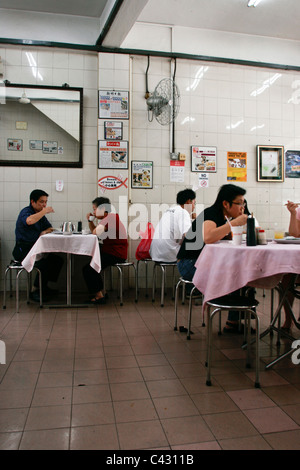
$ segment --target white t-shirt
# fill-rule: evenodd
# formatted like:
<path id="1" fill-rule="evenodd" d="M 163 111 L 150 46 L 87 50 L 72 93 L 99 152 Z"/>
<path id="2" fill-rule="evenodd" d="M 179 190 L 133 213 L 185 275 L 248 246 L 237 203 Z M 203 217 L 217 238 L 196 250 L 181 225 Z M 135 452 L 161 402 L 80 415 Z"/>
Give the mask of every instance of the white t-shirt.
<path id="1" fill-rule="evenodd" d="M 176 205 L 167 210 L 163 215 L 156 228 L 154 234 L 150 249 L 151 260 L 163 262 L 172 262 L 176 261 L 177 253 L 178 253 L 183 236 L 189 229 L 191 225 L 191 218 L 189 212 L 181 207 L 180 205 Z"/>

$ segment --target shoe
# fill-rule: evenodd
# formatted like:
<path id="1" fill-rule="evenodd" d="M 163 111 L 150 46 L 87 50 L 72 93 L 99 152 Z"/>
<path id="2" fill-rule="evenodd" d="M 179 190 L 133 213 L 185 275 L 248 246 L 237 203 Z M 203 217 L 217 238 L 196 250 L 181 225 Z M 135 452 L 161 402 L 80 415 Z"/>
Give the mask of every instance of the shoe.
<path id="1" fill-rule="evenodd" d="M 103 298 L 94 298 L 89 301 L 89 303 L 93 304 L 102 305 L 106 304 L 106 300 L 105 297 L 101 297 Z"/>
<path id="2" fill-rule="evenodd" d="M 35 302 L 40 303 L 40 298 L 39 291 L 34 291 L 29 294 L 29 298 Z M 43 300 L 45 300 L 44 297 Z"/>

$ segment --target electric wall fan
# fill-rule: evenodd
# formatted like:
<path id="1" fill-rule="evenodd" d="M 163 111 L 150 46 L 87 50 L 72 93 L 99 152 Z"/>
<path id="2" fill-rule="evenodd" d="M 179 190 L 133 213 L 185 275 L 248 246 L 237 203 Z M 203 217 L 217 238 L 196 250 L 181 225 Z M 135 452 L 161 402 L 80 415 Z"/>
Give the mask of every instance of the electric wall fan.
<path id="1" fill-rule="evenodd" d="M 173 122 L 176 118 L 178 114 L 180 105 L 180 93 L 178 87 L 175 82 L 171 79 L 162 79 L 158 84 L 155 89 L 153 93 L 147 100 L 148 111 L 149 121 L 153 121 L 153 114 L 157 121 L 162 125 L 167 125 Z"/>

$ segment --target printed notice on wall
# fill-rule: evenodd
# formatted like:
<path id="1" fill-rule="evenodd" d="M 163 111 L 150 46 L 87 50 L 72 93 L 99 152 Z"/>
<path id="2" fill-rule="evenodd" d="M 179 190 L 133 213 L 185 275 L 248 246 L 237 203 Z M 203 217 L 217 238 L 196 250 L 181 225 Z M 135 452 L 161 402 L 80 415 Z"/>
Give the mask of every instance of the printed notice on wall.
<path id="1" fill-rule="evenodd" d="M 247 152 L 227 152 L 227 181 L 234 181 L 247 182 Z"/>
<path id="2" fill-rule="evenodd" d="M 183 161 L 175 160 L 171 160 L 170 163 L 170 182 L 184 182 L 185 170 L 185 162 Z"/>

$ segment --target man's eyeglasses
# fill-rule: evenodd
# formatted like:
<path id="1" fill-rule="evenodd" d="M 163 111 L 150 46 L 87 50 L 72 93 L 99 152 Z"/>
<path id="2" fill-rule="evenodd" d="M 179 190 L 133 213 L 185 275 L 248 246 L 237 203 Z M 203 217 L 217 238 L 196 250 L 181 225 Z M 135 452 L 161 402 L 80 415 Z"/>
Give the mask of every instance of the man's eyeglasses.
<path id="1" fill-rule="evenodd" d="M 233 202 L 231 203 L 239 206 L 246 207 L 246 203 L 245 202 L 241 203 L 235 202 Z"/>

